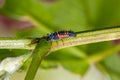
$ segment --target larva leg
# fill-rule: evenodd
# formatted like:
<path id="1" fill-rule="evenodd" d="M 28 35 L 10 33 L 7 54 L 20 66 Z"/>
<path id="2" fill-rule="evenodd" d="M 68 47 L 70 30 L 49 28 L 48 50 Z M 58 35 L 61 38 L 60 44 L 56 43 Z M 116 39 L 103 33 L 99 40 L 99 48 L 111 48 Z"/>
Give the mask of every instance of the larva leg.
<path id="1" fill-rule="evenodd" d="M 64 46 L 64 42 L 61 38 L 61 40 Z"/>

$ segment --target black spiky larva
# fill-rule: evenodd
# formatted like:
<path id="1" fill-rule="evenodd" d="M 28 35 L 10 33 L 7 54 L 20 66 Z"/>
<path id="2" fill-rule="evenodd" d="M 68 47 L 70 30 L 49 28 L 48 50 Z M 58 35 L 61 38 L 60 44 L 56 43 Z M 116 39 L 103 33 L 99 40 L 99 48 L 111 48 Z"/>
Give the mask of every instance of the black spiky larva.
<path id="1" fill-rule="evenodd" d="M 34 39 L 31 43 L 33 44 L 34 43 L 39 43 L 40 39 L 46 39 L 46 40 L 51 42 L 59 40 L 66 38 L 76 37 L 76 33 L 72 31 L 57 31 L 59 32 L 55 32 L 48 35 L 42 38 L 38 38 Z"/>

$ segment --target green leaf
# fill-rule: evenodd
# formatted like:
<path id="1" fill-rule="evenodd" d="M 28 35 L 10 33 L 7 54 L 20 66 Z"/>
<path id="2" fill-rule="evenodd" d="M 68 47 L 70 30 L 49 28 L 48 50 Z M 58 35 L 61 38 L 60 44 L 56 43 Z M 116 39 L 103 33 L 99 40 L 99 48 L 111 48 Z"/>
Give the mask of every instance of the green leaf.
<path id="1" fill-rule="evenodd" d="M 14 57 L 18 56 L 32 52 L 30 50 L 22 49 L 15 49 L 11 50 L 5 49 L 0 49 L 0 61 L 7 57 Z"/>
<path id="2" fill-rule="evenodd" d="M 56 64 L 60 63 L 64 68 L 76 74 L 84 75 L 86 72 L 89 66 L 89 62 L 88 64 L 87 59 L 82 59 L 84 57 L 85 58 L 85 54 L 83 53 L 81 52 L 80 54 L 78 50 L 78 52 L 76 51 L 74 51 L 74 47 L 72 52 L 72 48 L 66 48 L 68 49 L 63 49 L 52 53 L 45 58 L 45 60 L 55 62 Z M 82 55 L 84 54 L 84 56 Z"/>
<path id="3" fill-rule="evenodd" d="M 104 59 L 101 63 L 101 64 L 104 68 L 105 70 L 103 71 L 107 72 L 107 73 L 111 79 L 112 80 L 119 80 L 120 78 L 119 74 L 120 76 L 120 62 L 119 64 L 120 60 L 119 55 L 116 51 L 119 51 L 117 50 L 119 50 L 120 48 L 120 46 L 118 49 L 116 48 L 116 50 L 115 50 L 114 50 L 116 54 L 114 54 Z M 112 50 L 112 49 L 111 48 L 111 50 Z"/>
<path id="4" fill-rule="evenodd" d="M 56 62 L 48 60 L 43 60 L 40 66 L 40 67 L 44 69 L 57 68 L 58 66 L 58 64 Z"/>
<path id="5" fill-rule="evenodd" d="M 111 80 L 120 80 L 120 73 L 116 73 L 116 72 L 109 71 L 110 77 L 111 75 Z"/>
<path id="6" fill-rule="evenodd" d="M 25 38 L 27 37 L 32 38 L 39 38 L 44 36 L 42 35 L 45 35 L 44 31 L 42 31 L 38 28 L 30 28 L 32 29 L 23 30 L 16 33 L 17 38 L 18 37 Z"/>
<path id="7" fill-rule="evenodd" d="M 115 72 L 120 73 L 120 58 L 119 54 L 114 54 L 104 60 L 103 63 L 104 66 L 107 66 L 105 67 L 112 71 Z"/>
<path id="8" fill-rule="evenodd" d="M 107 79 L 114 80 L 120 80 L 120 73 L 119 69 L 120 71 L 119 66 L 120 68 L 119 62 L 119 58 L 118 54 L 114 54 L 105 59 L 101 62 L 100 62 L 99 66 L 97 63 L 97 66 L 103 74 L 103 77 L 104 75 Z"/>
<path id="9" fill-rule="evenodd" d="M 101 64 L 97 63 L 96 65 L 98 69 L 99 69 L 106 80 L 119 80 L 120 79 L 120 75 L 119 77 L 120 73 L 116 72 L 113 71 L 102 64 L 100 63 Z"/>
<path id="10" fill-rule="evenodd" d="M 96 16 L 97 14 L 96 18 L 94 22 L 94 26 L 97 27 L 104 26 L 102 27 L 113 25 L 118 25 L 117 21 L 117 19 L 119 23 L 120 21 L 120 15 L 119 17 L 120 10 L 119 12 L 120 4 L 119 6 L 120 1 L 118 0 L 110 0 L 112 1 L 108 0 L 100 0 L 99 2 L 99 6 L 98 6 L 97 10 L 96 14 L 97 12 Z M 113 5 L 115 6 L 112 6 Z"/>
<path id="11" fill-rule="evenodd" d="M 91 56 L 97 53 L 101 52 L 102 54 L 102 50 L 103 51 L 107 50 L 113 46 L 111 41 L 106 41 L 108 42 L 102 42 L 89 44 L 85 45 L 87 46 L 86 49 L 86 53 L 90 56 Z"/>
<path id="12" fill-rule="evenodd" d="M 76 60 L 72 59 L 70 60 L 61 60 L 61 65 L 62 63 L 63 67 L 77 74 L 84 75 L 88 69 L 89 65 L 89 64 L 86 60 L 82 59 L 84 60 L 80 59 L 77 60 L 76 58 Z"/>

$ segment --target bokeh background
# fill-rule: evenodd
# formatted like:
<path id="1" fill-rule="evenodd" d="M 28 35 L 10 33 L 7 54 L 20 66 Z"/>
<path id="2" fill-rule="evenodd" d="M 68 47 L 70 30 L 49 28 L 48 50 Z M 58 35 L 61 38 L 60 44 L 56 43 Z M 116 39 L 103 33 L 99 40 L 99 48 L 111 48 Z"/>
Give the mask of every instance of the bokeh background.
<path id="1" fill-rule="evenodd" d="M 47 34 L 55 31 L 64 30 L 72 30 L 76 32 L 84 31 L 87 30 L 98 29 L 102 28 L 115 26 L 120 25 L 120 0 L 19 0 L 21 1 L 15 0 L 0 0 L 0 36 L 3 37 L 14 37 L 25 38 L 29 37 L 33 38 L 37 37 L 41 37 Z M 97 54 L 101 54 L 105 51 L 110 51 L 114 46 L 119 45 L 120 41 L 120 40 L 116 40 L 118 41 L 112 41 L 102 42 L 90 44 L 82 45 L 74 47 L 63 49 L 52 53 L 44 59 L 36 76 L 35 80 L 120 80 L 120 56 L 119 51 L 116 52 L 100 61 L 96 63 L 91 63 L 86 61 L 88 56 L 92 56 Z M 14 57 L 22 55 L 30 52 L 32 51 L 26 50 L 11 50 L 1 49 L 0 52 L 0 61 L 7 57 Z M 24 64 L 20 71 L 16 72 L 12 75 L 10 80 L 24 80 L 24 79 L 29 62 Z"/>

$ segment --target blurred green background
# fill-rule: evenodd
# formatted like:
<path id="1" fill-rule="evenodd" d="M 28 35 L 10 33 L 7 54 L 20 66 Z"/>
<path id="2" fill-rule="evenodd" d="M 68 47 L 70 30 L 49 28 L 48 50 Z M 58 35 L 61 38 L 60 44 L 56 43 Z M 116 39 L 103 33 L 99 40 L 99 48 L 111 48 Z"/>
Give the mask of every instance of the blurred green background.
<path id="1" fill-rule="evenodd" d="M 120 24 L 120 0 L 19 0 L 21 1 L 15 0 L 1 0 L 0 3 L 0 36 L 13 37 L 27 38 L 28 37 L 34 38 L 37 37 L 41 37 L 51 32 L 62 30 L 72 30 L 76 32 L 88 30 L 97 29 L 114 26 Z M 34 80 L 83 80 L 120 80 L 120 57 L 119 52 L 117 52 L 111 55 L 99 62 L 95 63 L 91 63 L 87 61 L 87 57 L 95 55 L 97 54 L 101 54 L 105 51 L 109 51 L 120 42 L 118 39 L 118 41 L 114 41 L 102 42 L 84 45 L 63 49 L 52 53 L 48 56 L 45 58 L 40 67 L 41 67 L 37 74 L 36 79 Z M 0 60 L 2 60 L 7 57 L 13 57 L 21 55 L 30 52 L 29 50 L 5 50 L 1 49 L 0 52 Z M 12 75 L 11 80 L 18 80 L 18 79 L 14 77 L 20 77 L 23 78 L 19 80 L 22 80 L 25 75 L 26 71 L 26 65 L 30 63 L 25 63 L 27 64 L 22 67 L 23 71 L 22 72 L 14 73 L 16 74 Z"/>

